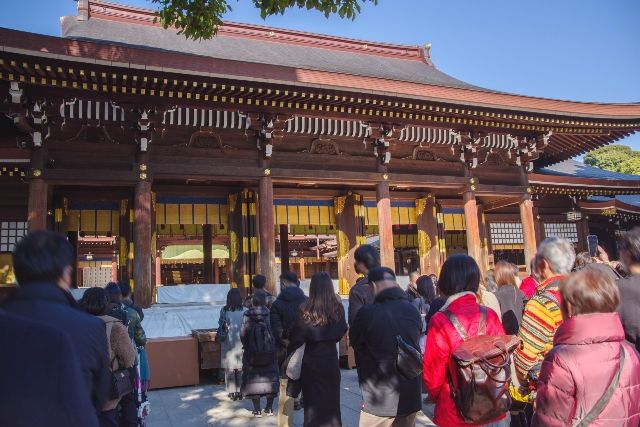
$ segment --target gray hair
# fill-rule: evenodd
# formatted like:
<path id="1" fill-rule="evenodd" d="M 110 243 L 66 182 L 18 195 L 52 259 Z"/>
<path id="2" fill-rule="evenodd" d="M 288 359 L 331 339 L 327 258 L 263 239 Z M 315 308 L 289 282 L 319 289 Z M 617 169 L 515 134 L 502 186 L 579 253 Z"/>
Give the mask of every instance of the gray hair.
<path id="1" fill-rule="evenodd" d="M 547 261 L 551 270 L 555 274 L 569 274 L 573 268 L 576 256 L 573 245 L 565 239 L 557 237 L 549 237 L 539 244 L 536 256 Z"/>

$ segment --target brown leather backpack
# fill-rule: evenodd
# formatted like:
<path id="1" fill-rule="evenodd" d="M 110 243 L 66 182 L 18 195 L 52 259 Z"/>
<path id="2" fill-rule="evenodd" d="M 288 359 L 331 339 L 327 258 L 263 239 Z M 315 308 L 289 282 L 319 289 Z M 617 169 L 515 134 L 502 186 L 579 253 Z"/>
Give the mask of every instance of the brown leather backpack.
<path id="1" fill-rule="evenodd" d="M 511 403 L 509 388 L 511 377 L 510 365 L 511 355 L 521 341 L 515 336 L 486 336 L 486 307 L 480 306 L 481 316 L 477 336 L 469 337 L 467 332 L 454 314 L 448 311 L 444 312 L 462 338 L 464 342 L 452 352 L 448 372 L 452 396 L 458 410 L 463 418 L 470 423 L 479 423 L 488 422 L 502 416 L 509 410 Z"/>

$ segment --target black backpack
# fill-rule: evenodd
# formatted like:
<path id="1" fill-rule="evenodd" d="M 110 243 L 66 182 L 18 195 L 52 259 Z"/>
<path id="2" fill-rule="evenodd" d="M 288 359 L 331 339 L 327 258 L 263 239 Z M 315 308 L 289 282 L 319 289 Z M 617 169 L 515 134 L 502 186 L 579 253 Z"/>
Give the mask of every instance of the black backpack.
<path id="1" fill-rule="evenodd" d="M 252 320 L 253 325 L 249 334 L 246 351 L 248 356 L 248 361 L 251 366 L 266 366 L 275 362 L 276 358 L 276 344 L 271 329 L 268 317 L 263 317 L 256 320 Z"/>
<path id="2" fill-rule="evenodd" d="M 110 311 L 109 316 L 113 317 L 119 320 L 128 328 L 129 326 L 129 320 L 127 311 L 123 304 L 113 304 Z"/>

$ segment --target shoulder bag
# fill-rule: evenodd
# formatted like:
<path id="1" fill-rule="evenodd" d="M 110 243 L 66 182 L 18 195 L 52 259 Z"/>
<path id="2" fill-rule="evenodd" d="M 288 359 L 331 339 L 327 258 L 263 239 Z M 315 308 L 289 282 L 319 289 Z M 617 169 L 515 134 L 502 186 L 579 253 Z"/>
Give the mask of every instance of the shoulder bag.
<path id="1" fill-rule="evenodd" d="M 404 378 L 408 380 L 414 379 L 422 374 L 423 370 L 423 359 L 421 351 L 417 349 L 403 339 L 403 338 L 398 332 L 396 325 L 388 311 L 383 306 L 382 309 L 388 319 L 395 337 L 396 345 L 396 367 L 400 375 Z"/>

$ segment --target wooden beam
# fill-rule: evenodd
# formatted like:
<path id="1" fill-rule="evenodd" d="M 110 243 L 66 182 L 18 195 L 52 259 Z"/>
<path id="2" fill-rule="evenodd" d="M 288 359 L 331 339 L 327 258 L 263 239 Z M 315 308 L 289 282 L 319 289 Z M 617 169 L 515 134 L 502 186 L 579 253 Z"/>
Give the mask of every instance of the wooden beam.
<path id="1" fill-rule="evenodd" d="M 389 186 L 388 181 L 382 181 L 377 184 L 376 191 L 376 197 L 378 220 L 378 225 L 380 244 L 380 249 L 381 265 L 395 270 L 395 265 L 393 239 L 392 221 L 390 201 Z"/>
<path id="2" fill-rule="evenodd" d="M 525 194 L 521 199 L 519 203 L 520 217 L 522 224 L 525 259 L 525 263 L 527 267 L 527 270 L 530 274 L 530 261 L 535 256 L 537 249 L 535 219 L 533 211 L 533 203 L 529 194 Z"/>
<path id="3" fill-rule="evenodd" d="M 466 224 L 466 236 L 468 252 L 468 255 L 475 259 L 480 269 L 483 263 L 481 247 L 479 226 L 478 219 L 478 212 L 476 200 L 474 192 L 470 191 L 463 192 L 464 212 Z"/>
<path id="4" fill-rule="evenodd" d="M 519 204 L 521 197 L 507 197 L 502 199 L 491 202 L 484 204 L 484 212 L 486 213 L 495 210 L 514 205 Z"/>
<path id="5" fill-rule="evenodd" d="M 277 278 L 275 272 L 275 227 L 273 209 L 273 186 L 271 176 L 264 176 L 259 179 L 258 194 L 258 218 L 259 240 L 259 272 L 266 277 L 267 291 L 274 295 L 276 294 L 276 286 Z"/>
<path id="6" fill-rule="evenodd" d="M 140 181 L 135 185 L 134 200 L 134 244 L 133 267 L 134 290 L 137 303 L 144 307 L 149 307 L 153 302 L 154 287 L 155 285 L 152 281 L 152 261 L 151 244 L 152 233 L 151 224 L 151 183 L 147 181 Z"/>

